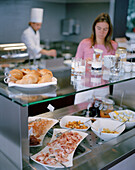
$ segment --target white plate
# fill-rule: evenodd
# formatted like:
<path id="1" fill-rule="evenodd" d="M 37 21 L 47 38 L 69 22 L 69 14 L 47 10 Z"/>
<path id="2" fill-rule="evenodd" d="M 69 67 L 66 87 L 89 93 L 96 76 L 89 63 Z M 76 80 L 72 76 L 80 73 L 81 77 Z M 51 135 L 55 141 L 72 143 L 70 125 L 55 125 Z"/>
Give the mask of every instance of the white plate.
<path id="1" fill-rule="evenodd" d="M 43 167 L 49 166 L 47 167 L 58 168 L 65 168 L 59 163 L 54 164 L 56 165 L 46 164 L 42 163 L 36 160 L 37 155 L 39 157 L 42 153 L 45 154 L 49 152 L 49 147 L 47 145 L 45 148 L 36 154 L 32 156 L 31 155 L 31 159 L 37 163 L 40 163 L 38 164 L 45 166 Z M 68 158 L 67 156 L 68 161 L 63 163 L 63 165 L 64 163 L 66 167 L 72 167 L 73 165 L 73 157 L 75 150 L 77 147 L 71 152 L 73 153 L 68 154 Z M 50 142 L 50 143 L 56 139 L 56 134 L 60 132 L 62 132 L 62 133 L 68 130 L 66 129 L 54 129 L 52 138 Z M 78 143 L 76 145 L 78 146 L 80 143 L 88 134 L 83 132 L 77 131 L 72 130 L 73 133 L 77 133 L 82 137 Z M 50 156 L 53 155 L 55 154 L 51 154 L 49 153 Z M 60 149 L 60 146 L 59 147 Z M 54 147 L 53 148 L 54 150 Z"/>
<path id="2" fill-rule="evenodd" d="M 42 118 L 40 119 L 48 120 L 52 120 L 52 123 L 47 126 L 49 127 L 46 127 L 45 132 L 44 134 L 39 137 L 37 138 L 41 140 L 40 143 L 41 144 L 35 145 L 29 145 L 32 147 L 42 146 L 43 140 L 46 134 L 49 130 L 50 129 L 57 123 L 58 123 L 58 120 L 49 118 L 45 118 L 37 116 L 33 116 L 35 117 L 30 117 L 28 118 L 28 122 L 34 121 L 34 120 L 38 119 Z M 32 130 L 33 129 L 30 129 L 29 133 L 29 137 L 31 135 L 35 135 Z"/>
<path id="3" fill-rule="evenodd" d="M 71 66 L 72 62 L 71 60 L 64 60 L 64 64 L 69 65 L 67 66 Z"/>
<path id="4" fill-rule="evenodd" d="M 51 85 L 56 85 L 57 84 L 57 80 L 54 76 L 52 79 L 52 82 L 41 83 L 39 84 L 18 84 L 10 82 L 8 84 L 9 87 L 14 87 L 27 88 L 31 88 L 29 89 L 33 88 L 32 89 L 44 87 Z"/>
<path id="5" fill-rule="evenodd" d="M 111 119 L 116 120 L 120 120 L 118 121 L 124 122 L 126 119 L 126 117 L 129 118 L 129 122 L 128 120 L 125 124 L 127 129 L 131 128 L 135 126 L 135 112 L 134 112 L 130 110 L 120 110 L 115 112 L 119 113 L 118 114 L 118 115 L 114 112 L 110 112 L 109 114 L 111 118 Z"/>
<path id="6" fill-rule="evenodd" d="M 71 122 L 75 121 L 79 121 L 79 119 L 82 123 L 87 121 L 91 118 L 79 116 L 64 116 L 60 121 L 60 127 L 68 129 L 70 129 L 64 126 L 70 121 Z M 76 129 L 74 130 L 81 131 L 87 131 L 90 127 L 92 122 L 90 121 L 86 123 L 85 126 L 89 127 L 86 129 Z"/>

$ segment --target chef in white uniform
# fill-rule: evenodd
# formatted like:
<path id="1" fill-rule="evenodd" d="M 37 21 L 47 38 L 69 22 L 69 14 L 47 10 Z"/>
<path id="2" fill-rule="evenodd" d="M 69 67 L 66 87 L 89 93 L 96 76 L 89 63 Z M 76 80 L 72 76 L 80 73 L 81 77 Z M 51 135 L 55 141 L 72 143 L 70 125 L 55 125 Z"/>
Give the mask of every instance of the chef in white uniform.
<path id="1" fill-rule="evenodd" d="M 24 31 L 21 37 L 22 42 L 26 44 L 28 52 L 30 59 L 36 58 L 37 59 L 41 57 L 41 54 L 44 55 L 56 57 L 57 54 L 55 49 L 47 50 L 41 48 L 40 43 L 40 34 L 39 29 L 41 28 L 43 17 L 43 9 L 41 8 L 32 8 L 31 11 L 31 15 L 29 25 L 29 27 L 25 30 Z"/>

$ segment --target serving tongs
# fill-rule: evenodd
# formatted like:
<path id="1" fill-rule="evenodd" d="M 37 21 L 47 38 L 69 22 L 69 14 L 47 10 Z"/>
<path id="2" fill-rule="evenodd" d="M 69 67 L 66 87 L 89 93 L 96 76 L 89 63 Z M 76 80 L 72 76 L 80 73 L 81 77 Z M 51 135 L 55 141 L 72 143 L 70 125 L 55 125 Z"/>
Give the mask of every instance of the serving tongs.
<path id="1" fill-rule="evenodd" d="M 88 123 L 88 122 L 93 120 L 93 119 L 97 117 L 97 115 L 93 116 L 95 117 L 92 117 L 86 121 L 80 124 L 80 125 L 84 125 Z"/>
<path id="2" fill-rule="evenodd" d="M 67 166 L 62 163 L 62 162 L 57 159 L 55 155 L 51 155 L 53 156 L 50 156 L 50 158 L 53 158 L 59 163 L 63 166 L 65 167 L 63 168 L 67 168 Z"/>
<path id="3" fill-rule="evenodd" d="M 63 132 L 59 132 L 55 135 L 56 137 L 57 138 L 61 136 L 63 134 L 70 131 L 76 129 L 74 128 L 69 128 L 69 129 Z"/>
<path id="4" fill-rule="evenodd" d="M 79 126 L 87 124 L 91 119 L 88 120 L 79 124 Z"/>

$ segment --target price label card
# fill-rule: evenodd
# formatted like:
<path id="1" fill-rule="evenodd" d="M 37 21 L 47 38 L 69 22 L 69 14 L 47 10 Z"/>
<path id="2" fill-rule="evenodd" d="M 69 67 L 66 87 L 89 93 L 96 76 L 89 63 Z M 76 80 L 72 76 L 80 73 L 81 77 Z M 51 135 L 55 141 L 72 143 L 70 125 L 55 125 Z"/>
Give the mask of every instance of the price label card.
<path id="1" fill-rule="evenodd" d="M 49 104 L 47 108 L 52 112 L 53 112 L 55 108 L 50 104 Z"/>

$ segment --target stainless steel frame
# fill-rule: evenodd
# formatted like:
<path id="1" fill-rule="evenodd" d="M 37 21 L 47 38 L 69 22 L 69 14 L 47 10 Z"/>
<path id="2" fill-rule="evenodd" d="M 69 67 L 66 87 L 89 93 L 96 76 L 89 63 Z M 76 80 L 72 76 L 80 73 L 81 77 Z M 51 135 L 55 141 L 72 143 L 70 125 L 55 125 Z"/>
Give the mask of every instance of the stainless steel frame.
<path id="1" fill-rule="evenodd" d="M 23 168 L 23 159 L 29 160 L 29 152 L 28 133 L 28 108 L 26 107 L 22 107 L 19 105 L 2 96 L 0 96 L 0 148 L 1 156 L 6 158 L 10 161 L 5 162 L 1 162 L 2 160 L 0 159 L 0 169 L 3 167 L 5 167 L 4 163 L 5 163 L 7 167 L 7 162 L 9 162 L 9 166 L 12 163 L 18 170 Z"/>
<path id="2" fill-rule="evenodd" d="M 124 82 L 123 82 L 119 84 L 114 85 L 113 96 L 113 97 L 117 104 L 121 105 L 125 105 L 134 110 L 135 110 L 135 91 L 134 87 L 135 83 L 135 80 L 130 80 L 132 81 Z"/>

